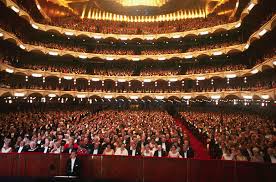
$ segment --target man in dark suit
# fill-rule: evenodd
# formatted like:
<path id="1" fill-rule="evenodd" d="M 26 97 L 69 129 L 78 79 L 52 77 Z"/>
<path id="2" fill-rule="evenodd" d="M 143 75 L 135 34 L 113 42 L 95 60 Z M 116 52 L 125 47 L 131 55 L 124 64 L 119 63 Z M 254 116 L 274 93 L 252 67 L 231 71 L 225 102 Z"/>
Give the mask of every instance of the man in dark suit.
<path id="1" fill-rule="evenodd" d="M 159 140 L 158 145 L 161 145 L 162 149 L 167 153 L 168 153 L 171 147 L 171 146 L 170 142 L 166 141 L 166 138 L 164 137 L 162 137 L 160 141 Z"/>
<path id="2" fill-rule="evenodd" d="M 92 145 L 92 149 L 91 154 L 96 155 L 102 154 L 104 152 L 102 150 L 99 142 L 97 142 Z"/>
<path id="3" fill-rule="evenodd" d="M 166 153 L 163 149 L 161 145 L 158 145 L 158 147 L 156 151 L 154 152 L 154 156 L 157 157 L 165 157 L 166 155 Z"/>
<path id="4" fill-rule="evenodd" d="M 180 155 L 184 158 L 193 158 L 194 156 L 194 151 L 193 150 L 189 145 L 185 144 L 184 144 L 180 153 Z"/>
<path id="5" fill-rule="evenodd" d="M 81 168 L 81 164 L 79 158 L 77 156 L 76 150 L 73 150 L 70 155 L 70 158 L 67 160 L 66 173 L 68 176 L 80 176 Z"/>
<path id="6" fill-rule="evenodd" d="M 128 154 L 130 156 L 141 156 L 141 152 L 140 151 L 137 147 L 136 143 L 131 143 L 131 146 L 129 147 Z"/>
<path id="7" fill-rule="evenodd" d="M 16 147 L 15 150 L 17 153 L 27 152 L 28 151 L 28 147 L 26 145 L 25 147 L 25 142 L 22 140 L 19 145 L 19 146 Z"/>
<path id="8" fill-rule="evenodd" d="M 43 147 L 40 148 L 40 152 L 47 154 L 45 153 L 50 153 L 51 152 L 51 148 L 49 146 L 50 142 L 49 141 L 45 141 L 45 144 L 41 146 Z"/>

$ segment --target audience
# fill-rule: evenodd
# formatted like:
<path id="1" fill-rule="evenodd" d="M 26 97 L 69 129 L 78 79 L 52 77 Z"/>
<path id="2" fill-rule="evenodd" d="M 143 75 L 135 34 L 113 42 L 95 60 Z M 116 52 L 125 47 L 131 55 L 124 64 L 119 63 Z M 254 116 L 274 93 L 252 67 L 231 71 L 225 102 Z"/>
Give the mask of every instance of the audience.
<path id="1" fill-rule="evenodd" d="M 1 152 L 3 153 L 16 152 L 20 153 L 25 152 L 29 152 L 52 153 L 56 154 L 63 153 L 71 153 L 76 150 L 78 154 L 95 154 L 128 156 L 138 156 L 142 154 L 142 156 L 152 157 L 157 150 L 156 157 L 177 157 L 181 158 L 180 153 L 184 145 L 188 146 L 188 136 L 168 113 L 159 111 L 148 112 L 144 111 L 111 111 L 104 111 L 94 114 L 87 111 L 59 111 L 37 112 L 18 112 L 14 113 L 0 114 L 0 128 L 2 128 L 2 134 L 0 142 L 2 147 Z M 166 142 L 166 147 L 164 150 L 162 147 Z M 160 155 L 157 151 L 162 151 Z M 171 150 L 169 146 L 173 146 Z"/>
<path id="2" fill-rule="evenodd" d="M 238 113 L 228 113 L 206 112 L 192 111 L 194 112 L 182 112 L 181 115 L 195 135 L 204 140 L 203 142 L 207 144 L 210 154 L 212 158 L 227 160 L 252 161 L 253 162 L 264 162 L 265 156 L 270 156 L 267 161 L 275 161 L 276 150 L 275 149 L 275 121 L 269 120 L 256 114 Z"/>
<path id="3" fill-rule="evenodd" d="M 54 26 L 58 26 L 71 29 L 93 32 L 109 34 L 157 34 L 164 33 L 181 32 L 185 31 L 198 29 L 203 28 L 210 27 L 235 21 L 233 20 L 229 21 L 227 16 L 221 15 L 223 16 L 212 16 L 212 15 L 205 18 L 199 18 L 179 20 L 174 21 L 162 22 L 153 22 L 149 23 L 143 22 L 145 23 L 139 22 L 125 22 L 102 20 L 81 19 L 76 16 L 53 18 L 51 22 L 43 22 Z"/>

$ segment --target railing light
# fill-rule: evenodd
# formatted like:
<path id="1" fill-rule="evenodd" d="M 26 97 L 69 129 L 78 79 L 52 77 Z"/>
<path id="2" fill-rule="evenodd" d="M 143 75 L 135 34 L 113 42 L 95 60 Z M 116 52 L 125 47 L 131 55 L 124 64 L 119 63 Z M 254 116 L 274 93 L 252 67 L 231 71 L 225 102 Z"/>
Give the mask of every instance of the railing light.
<path id="1" fill-rule="evenodd" d="M 14 93 L 14 96 L 17 97 L 24 97 L 25 95 L 25 93 Z"/>
<path id="2" fill-rule="evenodd" d="M 7 68 L 6 71 L 8 73 L 14 73 L 14 70 L 12 69 Z"/>
<path id="3" fill-rule="evenodd" d="M 56 94 L 50 94 L 48 95 L 51 99 L 52 98 L 56 97 Z"/>
<path id="4" fill-rule="evenodd" d="M 259 36 L 262 36 L 268 32 L 266 31 L 268 30 L 264 29 L 260 32 L 259 31 Z"/>
<path id="5" fill-rule="evenodd" d="M 252 3 L 248 6 L 247 10 L 248 8 L 248 11 L 251 11 L 252 9 L 255 5 L 256 4 Z"/>
<path id="6" fill-rule="evenodd" d="M 34 29 L 38 29 L 40 27 L 36 26 L 38 25 L 32 24 L 32 26 Z"/>
<path id="7" fill-rule="evenodd" d="M 23 45 L 21 43 L 19 47 L 24 50 L 27 48 Z"/>
<path id="8" fill-rule="evenodd" d="M 104 98 L 107 99 L 112 99 L 114 97 L 111 95 L 105 95 Z"/>
<path id="9" fill-rule="evenodd" d="M 259 72 L 259 70 L 257 69 L 255 69 L 250 72 L 253 74 L 255 74 Z"/>
<path id="10" fill-rule="evenodd" d="M 184 96 L 183 98 L 187 100 L 191 99 L 191 96 Z"/>
<path id="11" fill-rule="evenodd" d="M 16 7 L 15 6 L 11 6 L 11 8 L 14 12 L 19 13 L 20 10 Z"/>
<path id="12" fill-rule="evenodd" d="M 42 77 L 42 74 L 37 73 L 33 73 L 32 76 L 37 78 Z"/>
<path id="13" fill-rule="evenodd" d="M 49 51 L 49 55 L 56 56 L 58 55 L 58 52 Z"/>

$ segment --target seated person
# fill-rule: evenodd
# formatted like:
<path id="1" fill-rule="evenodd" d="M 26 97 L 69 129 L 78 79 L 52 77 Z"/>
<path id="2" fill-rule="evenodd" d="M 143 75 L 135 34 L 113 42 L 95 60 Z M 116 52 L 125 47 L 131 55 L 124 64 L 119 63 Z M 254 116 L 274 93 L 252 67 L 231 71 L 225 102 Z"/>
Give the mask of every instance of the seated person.
<path id="1" fill-rule="evenodd" d="M 154 156 L 157 157 L 165 157 L 166 155 L 166 153 L 163 149 L 161 145 L 158 145 L 157 149 L 154 153 Z"/>

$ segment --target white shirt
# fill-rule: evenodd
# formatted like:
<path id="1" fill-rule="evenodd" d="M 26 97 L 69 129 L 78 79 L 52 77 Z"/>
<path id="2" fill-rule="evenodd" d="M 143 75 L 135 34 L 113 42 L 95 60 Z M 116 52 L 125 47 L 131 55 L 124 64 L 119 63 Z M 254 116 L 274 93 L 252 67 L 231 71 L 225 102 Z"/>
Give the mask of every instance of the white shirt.
<path id="1" fill-rule="evenodd" d="M 94 149 L 93 152 L 94 156 L 96 154 L 98 154 L 98 149 Z"/>
<path id="2" fill-rule="evenodd" d="M 24 147 L 22 146 L 20 146 L 18 150 L 18 153 L 21 153 Z"/>
<path id="3" fill-rule="evenodd" d="M 158 157 L 162 157 L 162 151 L 158 151 Z"/>
<path id="4" fill-rule="evenodd" d="M 187 152 L 188 151 L 184 152 L 184 154 L 183 158 L 187 158 Z"/>
<path id="5" fill-rule="evenodd" d="M 165 152 L 166 150 L 166 144 L 164 143 L 162 143 L 162 148 Z"/>
<path id="6" fill-rule="evenodd" d="M 121 150 L 121 148 L 118 148 L 115 153 L 115 155 L 128 156 L 128 151 L 125 149 Z"/>
<path id="7" fill-rule="evenodd" d="M 74 170 L 74 165 L 76 158 L 71 158 L 71 171 L 73 174 Z"/>
<path id="8" fill-rule="evenodd" d="M 135 156 L 136 154 L 136 150 L 134 150 L 136 149 L 132 150 L 132 156 Z"/>
<path id="9" fill-rule="evenodd" d="M 43 153 L 47 153 L 48 149 L 48 147 L 46 147 L 45 146 L 44 151 Z"/>

